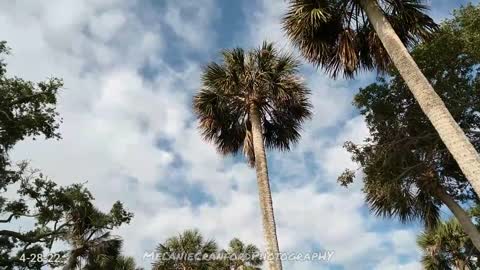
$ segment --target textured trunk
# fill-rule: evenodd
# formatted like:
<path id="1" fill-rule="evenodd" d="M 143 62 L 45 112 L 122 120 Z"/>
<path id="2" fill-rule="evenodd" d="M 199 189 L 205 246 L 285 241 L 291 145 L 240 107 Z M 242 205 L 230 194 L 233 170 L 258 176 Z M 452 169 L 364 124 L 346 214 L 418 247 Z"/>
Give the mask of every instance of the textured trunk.
<path id="1" fill-rule="evenodd" d="M 455 121 L 443 102 L 419 68 L 385 17 L 376 0 L 360 0 L 361 4 L 381 41 L 399 72 L 416 99 L 423 111 L 431 122 L 446 146 L 475 190 L 476 194 L 480 196 L 480 157 L 479 155 L 462 130 Z"/>
<path id="2" fill-rule="evenodd" d="M 455 261 L 458 270 L 467 270 L 466 265 L 466 264 L 463 260 L 459 259 L 457 261 L 456 259 L 456 263 Z"/>
<path id="3" fill-rule="evenodd" d="M 449 195 L 440 187 L 436 187 L 435 192 L 436 196 L 447 206 L 454 215 L 462 227 L 464 231 L 468 236 L 478 251 L 480 251 L 480 233 L 477 228 L 473 223 L 470 217 L 466 211 Z"/>
<path id="4" fill-rule="evenodd" d="M 252 128 L 253 144 L 255 160 L 255 166 L 256 170 L 259 196 L 264 236 L 266 245 L 266 250 L 268 269 L 271 270 L 282 270 L 282 266 L 279 254 L 279 247 L 277 238 L 272 199 L 269 181 L 267 163 L 264 142 L 263 133 L 260 116 L 260 113 L 257 106 L 253 104 L 250 109 L 250 119 Z"/>
<path id="5" fill-rule="evenodd" d="M 470 268 L 464 260 L 458 260 L 457 264 L 457 268 L 460 270 L 470 270 Z"/>

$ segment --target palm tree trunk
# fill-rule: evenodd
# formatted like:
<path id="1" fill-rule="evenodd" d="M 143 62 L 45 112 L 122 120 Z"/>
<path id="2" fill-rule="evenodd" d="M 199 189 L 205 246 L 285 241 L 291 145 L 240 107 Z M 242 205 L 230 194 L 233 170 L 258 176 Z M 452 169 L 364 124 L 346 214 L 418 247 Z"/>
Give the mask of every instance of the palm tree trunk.
<path id="1" fill-rule="evenodd" d="M 460 270 L 469 270 L 469 267 L 464 260 L 459 259 L 459 260 L 456 261 L 457 269 Z"/>
<path id="2" fill-rule="evenodd" d="M 441 99 L 423 74 L 387 19 L 378 4 L 377 0 L 361 0 L 360 3 L 367 15 L 382 43 L 399 72 L 422 109 L 438 133 L 443 142 L 459 165 L 461 169 L 477 194 L 480 196 L 480 156 L 450 113 Z"/>
<path id="3" fill-rule="evenodd" d="M 282 270 L 282 266 L 279 254 L 279 248 L 276 231 L 276 227 L 269 180 L 263 133 L 261 122 L 259 108 L 254 104 L 252 104 L 250 110 L 250 120 L 252 128 L 253 146 L 254 149 L 255 163 L 259 193 L 260 206 L 261 210 L 263 229 L 266 246 L 266 253 L 268 260 L 268 270 Z"/>
<path id="4" fill-rule="evenodd" d="M 477 228 L 473 223 L 470 217 L 466 211 L 449 195 L 440 187 L 436 187 L 434 190 L 435 194 L 450 210 L 454 215 L 462 227 L 464 231 L 468 236 L 478 251 L 480 251 L 480 233 Z"/>

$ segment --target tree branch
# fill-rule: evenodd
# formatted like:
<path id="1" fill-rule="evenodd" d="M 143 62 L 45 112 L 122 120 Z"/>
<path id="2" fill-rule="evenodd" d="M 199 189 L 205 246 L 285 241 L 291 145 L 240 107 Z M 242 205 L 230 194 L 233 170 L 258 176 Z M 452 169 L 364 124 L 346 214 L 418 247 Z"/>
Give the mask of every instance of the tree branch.
<path id="1" fill-rule="evenodd" d="M 61 229 L 71 224 L 68 221 L 57 228 L 57 230 L 52 231 L 48 233 L 42 234 L 35 236 L 30 236 L 21 233 L 8 230 L 0 230 L 0 236 L 3 236 L 12 237 L 22 241 L 26 243 L 32 243 L 37 242 L 45 238 L 46 238 L 60 234 Z"/>
<path id="2" fill-rule="evenodd" d="M 7 219 L 1 220 L 0 219 L 0 223 L 8 223 L 12 220 L 15 215 L 15 214 L 12 213 Z"/>
<path id="3" fill-rule="evenodd" d="M 11 221 L 15 216 L 22 217 L 37 217 L 41 214 L 31 214 L 33 215 L 25 214 L 19 214 L 13 213 L 6 219 L 0 220 L 0 223 L 7 223 L 11 222 Z"/>

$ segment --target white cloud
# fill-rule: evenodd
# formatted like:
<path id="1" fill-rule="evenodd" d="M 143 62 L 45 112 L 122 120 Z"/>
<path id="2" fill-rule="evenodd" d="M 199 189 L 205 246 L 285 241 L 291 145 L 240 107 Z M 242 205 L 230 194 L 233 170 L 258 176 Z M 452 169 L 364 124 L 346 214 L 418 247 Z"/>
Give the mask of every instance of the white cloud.
<path id="1" fill-rule="evenodd" d="M 249 6 L 245 7 L 247 14 L 250 14 L 249 20 L 253 20 L 255 22 L 249 25 L 249 32 L 248 41 L 249 45 L 257 46 L 265 40 L 276 43 L 281 49 L 287 49 L 292 46 L 285 37 L 282 31 L 281 20 L 283 13 L 286 9 L 288 2 L 286 1 L 264 0 L 254 2 L 257 6 L 252 13 L 251 8 L 251 2 Z"/>
<path id="2" fill-rule="evenodd" d="M 90 21 L 88 25 L 90 31 L 94 36 L 102 41 L 108 41 L 112 39 L 121 29 L 127 21 L 125 16 L 122 11 L 118 10 L 110 10 L 104 12 Z"/>
<path id="3" fill-rule="evenodd" d="M 397 230 L 392 233 L 391 236 L 393 247 L 397 254 L 406 255 L 410 255 L 415 256 L 420 254 L 420 250 L 416 244 L 416 240 L 415 233 L 410 230 Z"/>
<path id="4" fill-rule="evenodd" d="M 399 259 L 393 256 L 389 256 L 385 258 L 373 269 L 378 270 L 418 270 L 423 269 L 420 263 L 415 261 L 413 261 L 405 263 L 400 263 Z"/>
<path id="5" fill-rule="evenodd" d="M 197 1 L 166 1 L 165 11 L 163 21 L 167 25 L 172 29 L 174 33 L 183 39 L 187 43 L 186 48 L 190 47 L 204 49 L 209 47 L 216 36 L 213 32 L 208 32 L 210 23 L 215 16 L 217 11 L 213 0 L 201 0 Z"/>
<path id="6" fill-rule="evenodd" d="M 319 156 L 319 160 L 320 166 L 322 166 L 327 174 L 333 178 L 334 178 L 340 175 L 344 169 L 355 169 L 359 167 L 354 162 L 350 160 L 350 155 L 343 146 L 344 142 L 349 141 L 356 143 L 362 143 L 364 138 L 368 135 L 368 130 L 365 124 L 363 117 L 358 116 L 347 121 L 345 124 L 343 132 L 337 136 L 334 144 L 326 148 L 324 155 Z"/>

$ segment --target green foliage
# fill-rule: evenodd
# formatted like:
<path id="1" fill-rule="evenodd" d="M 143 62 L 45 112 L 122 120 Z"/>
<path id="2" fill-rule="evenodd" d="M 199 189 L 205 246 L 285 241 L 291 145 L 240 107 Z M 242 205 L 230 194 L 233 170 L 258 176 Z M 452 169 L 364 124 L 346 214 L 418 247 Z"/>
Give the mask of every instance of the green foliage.
<path id="1" fill-rule="evenodd" d="M 63 187 L 58 185 L 36 170 L 31 170 L 25 161 L 13 165 L 7 153 L 17 143 L 28 137 L 33 138 L 42 136 L 48 139 L 60 139 L 58 131 L 60 121 L 56 109 L 58 92 L 63 85 L 60 79 L 54 78 L 45 82 L 35 83 L 15 77 L 11 78 L 6 76 L 6 65 L 2 57 L 0 64 L 0 224 L 15 224 L 15 222 L 23 222 L 34 223 L 31 228 L 24 228 L 20 231 L 0 229 L 0 268 L 5 270 L 18 269 L 40 269 L 45 266 L 52 268 L 63 265 L 67 251 L 51 251 L 53 243 L 66 241 L 72 245 L 73 249 L 70 253 L 70 258 L 75 257 L 76 262 L 84 261 L 97 263 L 99 256 L 110 261 L 118 257 L 122 241 L 115 237 L 111 237 L 108 231 L 130 222 L 133 215 L 125 210 L 121 202 L 116 202 L 108 213 L 103 213 L 94 207 L 92 195 L 81 183 Z M 0 42 L 0 56 L 7 54 L 9 50 L 4 42 Z M 114 269 L 109 267 L 103 269 Z"/>
<path id="2" fill-rule="evenodd" d="M 36 84 L 16 77 L 10 78 L 6 76 L 6 64 L 2 57 L 7 54 L 9 50 L 4 41 L 0 43 L 0 151 L 0 190 L 5 189 L 6 185 L 10 184 L 19 177 L 18 173 L 9 169 L 10 164 L 7 153 L 16 143 L 22 140 L 26 137 L 36 137 L 42 135 L 47 139 L 56 138 L 60 136 L 57 131 L 59 123 L 58 115 L 55 109 L 58 91 L 63 85 L 62 80 L 55 78 Z"/>
<path id="3" fill-rule="evenodd" d="M 300 137 L 300 130 L 302 122 L 310 116 L 310 110 L 311 106 L 308 100 L 309 91 L 301 80 L 298 74 L 299 62 L 290 55 L 280 53 L 274 48 L 273 44 L 265 42 L 260 48 L 246 52 L 240 48 L 222 51 L 223 63 L 211 63 L 204 68 L 202 79 L 202 87 L 199 93 L 194 98 L 194 110 L 200 122 L 199 127 L 207 141 L 212 141 L 220 152 L 224 154 L 233 154 L 243 150 L 252 167 L 254 163 L 253 145 L 249 115 L 253 104 L 260 112 L 266 146 L 273 149 L 289 150 L 291 144 L 297 141 Z"/>
<path id="4" fill-rule="evenodd" d="M 196 254 L 204 254 L 208 255 L 215 254 L 218 250 L 217 244 L 212 240 L 205 241 L 199 231 L 195 230 L 188 230 L 177 236 L 167 239 L 164 244 L 159 244 L 156 250 L 156 254 L 161 257 L 152 265 L 154 270 L 182 269 L 182 266 L 190 269 L 201 270 L 213 269 L 215 262 L 207 260 L 197 260 L 189 259 L 187 255 Z M 176 256 L 181 258 L 172 258 Z"/>
<path id="5" fill-rule="evenodd" d="M 364 189 L 368 205 L 378 216 L 396 217 L 405 222 L 417 219 L 424 221 L 427 226 L 432 227 L 438 220 L 441 203 L 436 197 L 434 190 L 440 187 L 459 202 L 477 201 L 477 197 L 453 158 L 409 91 L 398 72 L 391 70 L 386 78 L 379 78 L 377 82 L 363 89 L 356 95 L 354 103 L 365 117 L 371 135 L 362 146 L 349 143 L 345 145 L 348 151 L 353 154 L 353 159 L 361 165 L 364 173 Z M 478 67 L 480 60 L 475 53 L 480 50 L 480 43 L 472 44 L 466 41 L 471 32 L 468 26 L 480 16 L 480 9 L 469 6 L 455 13 L 457 17 L 444 23 L 431 41 L 415 47 L 412 54 L 420 67 L 476 149 L 480 151 L 480 94 L 480 79 Z M 339 179 L 342 184 L 347 184 L 354 178 L 347 172 Z M 476 11 L 477 17 L 471 14 L 472 10 Z"/>
<path id="6" fill-rule="evenodd" d="M 368 70 L 377 69 L 381 71 L 388 71 L 391 60 L 361 6 L 359 0 L 289 0 L 290 6 L 283 20 L 283 27 L 288 36 L 306 59 L 314 64 L 323 68 L 335 78 L 341 72 L 347 77 L 353 77 L 356 72 L 363 69 Z M 379 0 L 380 5 L 386 17 L 405 46 L 410 47 L 418 43 L 418 41 L 428 39 L 438 27 L 426 13 L 426 7 L 421 0 Z"/>
<path id="7" fill-rule="evenodd" d="M 480 44 L 480 21 L 479 12 L 480 6 L 476 6 L 469 4 L 461 9 L 454 11 L 455 19 L 449 22 L 446 27 L 451 28 L 448 30 L 452 31 L 464 46 L 465 51 L 480 60 L 480 52 L 478 49 L 478 44 Z"/>
<path id="8" fill-rule="evenodd" d="M 236 238 L 231 241 L 227 250 L 219 250 L 217 244 L 212 240 L 205 241 L 203 237 L 198 230 L 188 230 L 177 236 L 167 239 L 163 244 L 159 244 L 156 251 L 157 260 L 152 264 L 153 270 L 187 269 L 196 270 L 260 270 L 262 262 L 258 248 L 253 245 L 246 245 Z M 197 257 L 193 256 L 198 253 Z"/>
<path id="9" fill-rule="evenodd" d="M 8 230 L 0 230 L 0 245 L 10 252 L 4 252 L 0 265 L 8 269 L 28 264 L 31 269 L 39 269 L 40 263 L 32 264 L 21 260 L 22 255 L 30 259 L 29 254 L 41 254 L 45 250 L 49 250 L 56 241 L 67 241 L 74 248 L 69 254 L 65 251 L 60 252 L 58 257 L 64 258 L 67 256 L 76 258 L 77 266 L 84 259 L 91 259 L 100 256 L 107 256 L 115 257 L 121 246 L 121 240 L 117 237 L 111 237 L 108 231 L 125 224 L 129 223 L 133 215 L 125 210 L 120 202 L 115 203 L 109 213 L 102 213 L 93 206 L 93 198 L 89 191 L 79 183 L 65 187 L 61 187 L 37 173 L 29 173 L 27 177 L 19 179 L 20 185 L 17 191 L 17 198 L 12 200 L 5 200 L 4 208 L 0 209 L 0 213 L 8 218 L 0 222 L 7 223 L 17 219 L 21 220 L 30 219 L 35 220 L 35 226 L 30 230 L 19 232 Z M 64 260 L 55 260 L 48 263 L 50 267 L 62 265 Z M 10 254 L 16 250 L 19 252 L 14 256 Z"/>
<path id="10" fill-rule="evenodd" d="M 236 238 L 235 238 L 230 241 L 228 250 L 226 252 L 229 258 L 226 263 L 228 267 L 224 270 L 231 269 L 256 270 L 260 270 L 263 262 L 260 256 L 259 257 L 260 252 L 258 248 L 252 244 L 246 245 L 243 242 Z M 243 258 L 249 258 L 247 259 L 241 259 Z"/>
<path id="11" fill-rule="evenodd" d="M 423 252 L 422 263 L 425 270 L 434 270 L 441 269 L 450 270 L 459 269 L 463 270 L 470 269 L 479 269 L 480 263 L 476 260 L 479 258 L 480 254 L 475 248 L 456 219 L 453 218 L 447 221 L 439 223 L 435 228 L 422 232 L 417 238 L 417 242 Z"/>
<path id="12" fill-rule="evenodd" d="M 67 218 L 71 223 L 64 239 L 74 248 L 69 252 L 69 257 L 66 264 L 67 269 L 73 269 L 82 265 L 82 261 L 85 264 L 84 269 L 112 269 L 112 264 L 116 263 L 115 259 L 121 255 L 122 240 L 118 237 L 112 236 L 109 231 L 125 223 L 129 223 L 133 215 L 125 211 L 121 202 L 116 202 L 108 214 L 103 213 L 94 207 L 92 203 L 88 200 L 83 204 L 77 204 L 74 209 L 67 213 Z"/>
<path id="13" fill-rule="evenodd" d="M 141 268 L 136 267 L 136 265 L 135 260 L 131 257 L 120 256 L 116 258 L 115 259 L 111 268 L 105 269 L 108 270 L 144 270 Z"/>

